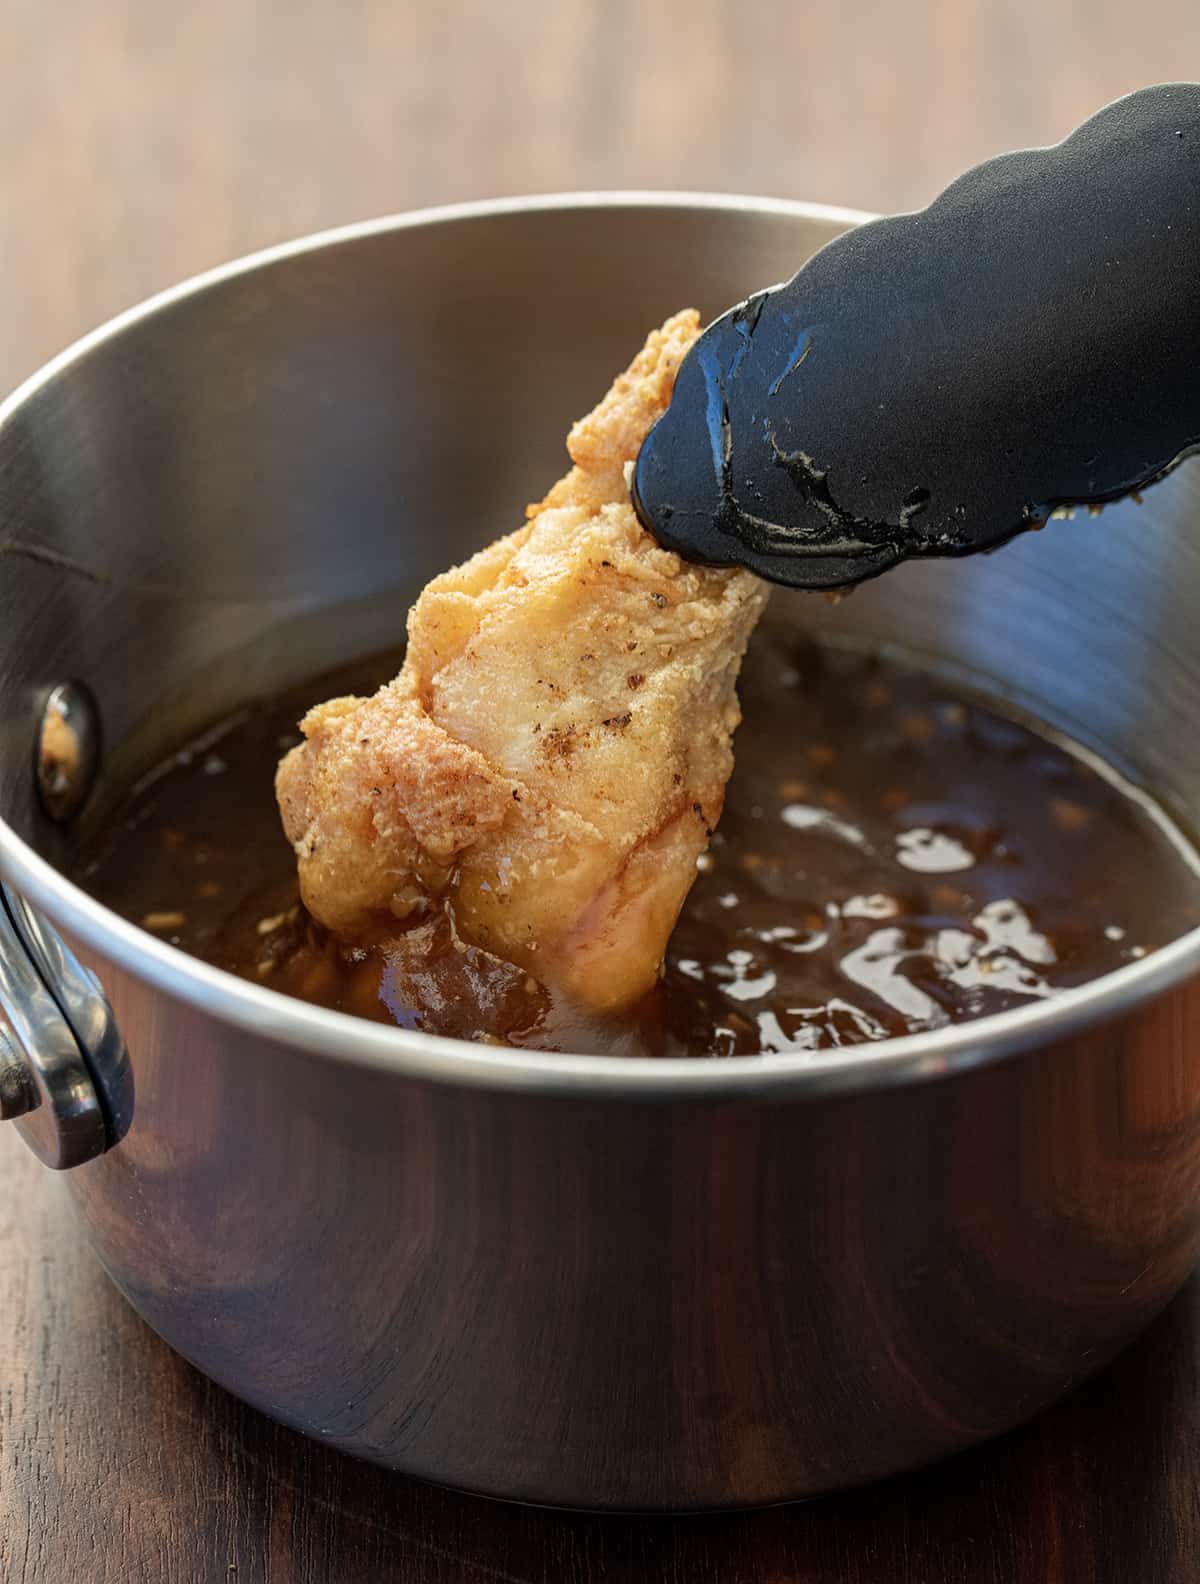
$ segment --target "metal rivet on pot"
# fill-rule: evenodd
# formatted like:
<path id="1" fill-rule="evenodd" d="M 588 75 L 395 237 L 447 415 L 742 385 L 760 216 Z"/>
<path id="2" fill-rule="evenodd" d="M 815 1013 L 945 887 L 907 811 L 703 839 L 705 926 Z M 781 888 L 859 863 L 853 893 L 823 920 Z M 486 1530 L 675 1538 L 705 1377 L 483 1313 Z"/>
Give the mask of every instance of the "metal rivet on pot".
<path id="1" fill-rule="evenodd" d="M 67 682 L 54 687 L 43 706 L 36 739 L 34 772 L 42 808 L 48 817 L 57 822 L 66 822 L 83 806 L 93 786 L 99 769 L 101 736 L 98 710 L 92 694 L 81 682 Z"/>

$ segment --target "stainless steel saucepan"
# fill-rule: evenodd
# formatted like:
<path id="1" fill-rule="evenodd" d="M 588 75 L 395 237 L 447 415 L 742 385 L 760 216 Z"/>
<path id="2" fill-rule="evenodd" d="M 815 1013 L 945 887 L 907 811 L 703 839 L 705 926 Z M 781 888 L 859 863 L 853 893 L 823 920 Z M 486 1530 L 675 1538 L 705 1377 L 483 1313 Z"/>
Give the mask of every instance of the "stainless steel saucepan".
<path id="1" fill-rule="evenodd" d="M 100 820 L 112 791 L 162 750 L 241 699 L 395 641 L 416 586 L 508 526 L 561 469 L 564 422 L 588 407 L 655 321 L 689 303 L 708 315 L 780 277 L 857 217 L 846 212 L 758 200 L 634 195 L 498 202 L 358 226 L 223 268 L 124 316 L 62 356 L 0 408 L 0 996 L 0 1110 L 67 1179 L 84 1231 L 119 1288 L 170 1344 L 231 1391 L 316 1439 L 426 1478 L 498 1496 L 612 1508 L 693 1508 L 772 1501 L 864 1481 L 950 1453 L 1026 1418 L 1101 1366 L 1162 1308 L 1200 1254 L 1200 930 L 1095 984 L 974 1024 L 844 1052 L 665 1062 L 507 1052 L 394 1030 L 298 1003 L 205 966 L 116 917 L 63 876 L 80 821 Z M 1028 536 L 988 560 L 902 567 L 840 606 L 777 593 L 771 620 L 860 633 L 981 679 L 1093 745 L 1157 793 L 1186 822 L 1200 799 L 1200 502 L 1190 466 L 1135 504 Z"/>

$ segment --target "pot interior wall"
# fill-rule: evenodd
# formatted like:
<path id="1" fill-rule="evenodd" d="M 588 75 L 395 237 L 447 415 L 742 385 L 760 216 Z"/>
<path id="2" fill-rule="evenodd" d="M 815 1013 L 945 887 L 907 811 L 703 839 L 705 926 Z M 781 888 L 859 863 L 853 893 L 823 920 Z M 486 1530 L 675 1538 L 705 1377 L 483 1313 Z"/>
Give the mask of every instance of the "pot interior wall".
<path id="1" fill-rule="evenodd" d="M 93 347 L 45 383 L 0 426 L 0 813 L 53 862 L 65 839 L 37 813 L 30 779 L 35 716 L 49 687 L 68 677 L 87 680 L 100 702 L 108 745 L 106 788 L 240 698 L 398 639 L 408 598 L 426 578 L 513 525 L 562 468 L 565 423 L 593 402 L 651 325 L 687 303 L 709 316 L 766 282 L 785 277 L 841 226 L 826 218 L 687 205 L 655 208 L 617 202 L 605 206 L 497 214 L 381 231 L 294 255 L 188 294 Z M 1188 825 L 1200 785 L 1200 734 L 1182 728 L 1200 714 L 1200 477 L 1191 464 L 1136 503 L 1052 525 L 985 559 L 902 568 L 840 605 L 779 591 L 773 619 L 872 636 L 964 668 L 1107 754 L 1156 792 Z"/>

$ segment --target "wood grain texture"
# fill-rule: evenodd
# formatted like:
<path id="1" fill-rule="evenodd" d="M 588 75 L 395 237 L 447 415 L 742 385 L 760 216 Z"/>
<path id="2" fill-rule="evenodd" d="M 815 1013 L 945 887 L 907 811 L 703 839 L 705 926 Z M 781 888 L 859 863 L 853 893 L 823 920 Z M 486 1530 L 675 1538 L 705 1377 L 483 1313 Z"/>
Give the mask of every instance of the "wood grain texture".
<path id="1" fill-rule="evenodd" d="M 342 221 L 437 201 L 573 187 L 685 187 L 768 192 L 882 209 L 922 204 L 963 165 L 1012 145 L 1056 139 L 1099 103 L 1150 80 L 1200 76 L 1200 12 L 1190 0 L 938 0 L 778 6 L 759 0 L 487 0 L 413 4 L 279 0 L 182 8 L 148 0 L 5 0 L 0 58 L 0 279 L 0 383 L 5 389 L 80 332 L 160 286 L 246 250 Z M 323 1584 L 624 1580 L 992 1584 L 1181 1584 L 1200 1573 L 1200 1288 L 1194 1281 L 1142 1343 L 1099 1380 L 1024 1430 L 928 1473 L 823 1503 L 732 1517 L 623 1521 L 509 1509 L 412 1484 L 323 1451 L 243 1408 L 172 1355 L 124 1305 L 74 1235 L 58 1185 L 6 1134 L 0 1140 L 0 1578 L 15 1584 L 139 1581 Z"/>

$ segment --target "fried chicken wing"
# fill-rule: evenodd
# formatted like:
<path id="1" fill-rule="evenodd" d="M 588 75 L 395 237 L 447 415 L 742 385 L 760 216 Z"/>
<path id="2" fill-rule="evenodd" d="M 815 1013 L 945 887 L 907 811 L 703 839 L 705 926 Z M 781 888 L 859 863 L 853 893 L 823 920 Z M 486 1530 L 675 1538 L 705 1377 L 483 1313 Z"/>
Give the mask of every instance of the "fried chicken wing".
<path id="1" fill-rule="evenodd" d="M 642 529 L 630 503 L 624 474 L 651 424 L 667 406 L 678 364 L 699 332 L 698 315 L 684 311 L 657 330 L 597 408 L 573 427 L 567 442 L 573 466 L 515 532 L 428 584 L 409 614 L 407 654 L 399 676 L 370 699 L 340 698 L 317 707 L 300 723 L 306 740 L 280 763 L 276 788 L 286 834 L 296 849 L 303 902 L 318 920 L 344 937 L 376 937 L 443 900 L 451 906 L 458 934 L 600 1011 L 626 1005 L 654 985 L 670 933 L 722 806 L 739 712 L 734 687 L 746 643 L 766 600 L 765 586 L 749 573 L 692 566 L 661 547 Z"/>

